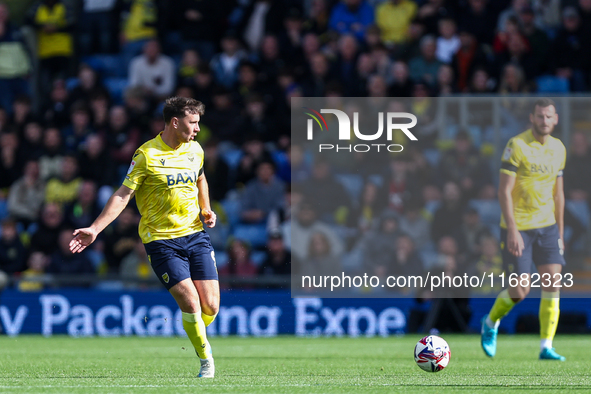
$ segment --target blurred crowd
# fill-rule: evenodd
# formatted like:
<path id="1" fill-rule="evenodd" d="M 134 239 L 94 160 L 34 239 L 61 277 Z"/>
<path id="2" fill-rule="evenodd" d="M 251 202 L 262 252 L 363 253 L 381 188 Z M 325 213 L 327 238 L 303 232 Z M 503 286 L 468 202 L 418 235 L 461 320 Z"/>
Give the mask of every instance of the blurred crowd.
<path id="1" fill-rule="evenodd" d="M 436 163 L 427 161 L 424 150 L 439 146 L 421 146 L 403 157 L 389 160 L 380 172 L 362 175 L 356 194 L 331 160 L 322 160 L 290 142 L 290 98 L 299 96 L 400 97 L 426 98 L 460 93 L 493 94 L 535 93 L 550 88 L 558 92 L 586 92 L 591 86 L 591 0 L 274 0 L 167 1 L 162 0 L 41 0 L 32 3 L 22 23 L 14 23 L 7 5 L 0 2 L 0 271 L 20 275 L 22 289 L 38 289 L 40 284 L 24 280 L 39 273 L 116 274 L 131 278 L 147 278 L 153 275 L 137 233 L 138 213 L 134 206 L 127 208 L 90 249 L 79 255 L 70 255 L 67 245 L 74 228 L 89 226 L 123 178 L 136 148 L 163 130 L 162 99 L 171 95 L 195 97 L 206 105 L 198 140 L 203 146 L 210 193 L 221 223 L 211 232 L 221 276 L 253 277 L 290 274 L 292 259 L 302 273 L 324 265 L 317 262 L 331 259 L 351 272 L 415 272 L 439 264 L 453 270 L 467 264 L 485 271 L 501 270 L 495 220 L 482 221 L 483 208 L 496 206 L 495 168 L 463 130 L 441 151 Z M 589 202 L 591 157 L 585 133 L 577 133 L 567 172 L 573 167 L 567 198 Z M 567 218 L 573 245 L 583 236 L 586 227 L 573 214 Z"/>

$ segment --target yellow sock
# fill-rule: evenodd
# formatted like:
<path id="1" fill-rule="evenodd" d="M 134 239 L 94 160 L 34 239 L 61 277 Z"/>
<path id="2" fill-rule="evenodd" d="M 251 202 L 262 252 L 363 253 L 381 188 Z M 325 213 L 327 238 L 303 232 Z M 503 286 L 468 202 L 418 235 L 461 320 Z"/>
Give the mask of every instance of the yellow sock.
<path id="1" fill-rule="evenodd" d="M 205 325 L 198 313 L 190 313 L 182 312 L 183 326 L 186 332 L 198 355 L 202 359 L 211 358 L 211 350 L 206 337 L 206 332 Z"/>
<path id="2" fill-rule="evenodd" d="M 495 302 L 489 313 L 489 319 L 494 323 L 498 322 L 501 318 L 505 316 L 513 307 L 515 303 L 510 297 L 506 288 L 505 290 L 501 291 L 497 297 Z"/>
<path id="3" fill-rule="evenodd" d="M 559 308 L 559 292 L 550 292 L 542 291 L 542 297 L 540 301 L 539 314 L 541 345 L 543 347 L 552 347 L 552 341 L 555 335 L 559 318 L 560 311 Z"/>
<path id="4" fill-rule="evenodd" d="M 217 315 L 217 314 L 212 316 L 210 315 L 204 314 L 206 313 L 201 312 L 201 317 L 205 325 L 205 327 L 208 327 L 215 319 Z"/>

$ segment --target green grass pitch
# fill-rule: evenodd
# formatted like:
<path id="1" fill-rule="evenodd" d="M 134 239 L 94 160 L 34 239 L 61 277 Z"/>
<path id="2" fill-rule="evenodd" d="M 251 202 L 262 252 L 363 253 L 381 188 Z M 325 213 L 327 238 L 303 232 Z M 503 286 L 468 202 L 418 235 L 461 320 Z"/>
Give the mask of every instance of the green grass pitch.
<path id="1" fill-rule="evenodd" d="M 501 336 L 496 358 L 492 360 L 486 358 L 480 348 L 478 335 L 443 335 L 452 350 L 450 366 L 438 373 L 425 373 L 414 364 L 413 350 L 419 334 L 385 338 L 304 338 L 288 337 L 266 338 L 211 338 L 216 364 L 216 379 L 197 379 L 198 362 L 187 338 L 84 338 L 24 336 L 14 338 L 0 337 L 0 393 L 338 393 L 379 393 L 402 392 L 427 393 L 470 393 L 529 392 L 536 393 L 591 392 L 590 358 L 591 336 L 558 336 L 554 342 L 558 351 L 568 358 L 564 363 L 537 360 L 539 341 L 537 336 Z"/>

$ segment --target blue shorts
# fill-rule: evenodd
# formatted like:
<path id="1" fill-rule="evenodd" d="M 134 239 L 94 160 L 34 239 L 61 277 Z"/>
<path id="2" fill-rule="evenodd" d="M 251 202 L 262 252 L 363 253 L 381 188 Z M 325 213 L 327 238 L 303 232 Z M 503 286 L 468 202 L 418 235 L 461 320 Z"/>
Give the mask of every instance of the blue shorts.
<path id="1" fill-rule="evenodd" d="M 168 289 L 185 279 L 190 278 L 194 280 L 218 280 L 218 275 L 214 251 L 209 236 L 204 230 L 187 236 L 171 239 L 153 241 L 144 245 L 150 262 L 153 269 L 162 284 Z"/>
<path id="2" fill-rule="evenodd" d="M 501 227 L 501 245 L 504 270 L 508 274 L 515 273 L 519 274 L 526 273 L 531 273 L 532 263 L 536 265 L 555 264 L 565 265 L 564 251 L 560 243 L 560 236 L 557 224 L 550 226 L 532 230 L 519 231 L 524 241 L 524 249 L 522 255 L 518 257 L 511 254 L 506 248 L 507 238 L 507 230 Z"/>

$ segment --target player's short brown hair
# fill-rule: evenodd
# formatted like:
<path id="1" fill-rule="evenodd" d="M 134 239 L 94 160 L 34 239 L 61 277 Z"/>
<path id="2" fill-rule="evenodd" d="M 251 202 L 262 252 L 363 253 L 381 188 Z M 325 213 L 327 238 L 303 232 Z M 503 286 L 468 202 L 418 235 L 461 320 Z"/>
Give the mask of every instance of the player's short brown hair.
<path id="1" fill-rule="evenodd" d="M 203 103 L 199 101 L 192 98 L 180 97 L 169 97 L 171 98 L 166 99 L 165 104 L 163 110 L 163 114 L 164 120 L 166 124 L 170 123 L 170 122 L 173 117 L 182 118 L 189 114 L 195 114 L 204 115 L 205 107 Z"/>
<path id="2" fill-rule="evenodd" d="M 540 98 L 536 100 L 532 109 L 532 113 L 535 113 L 535 109 L 536 107 L 545 108 L 549 106 L 553 106 L 556 108 L 555 102 L 552 99 L 548 98 Z"/>

